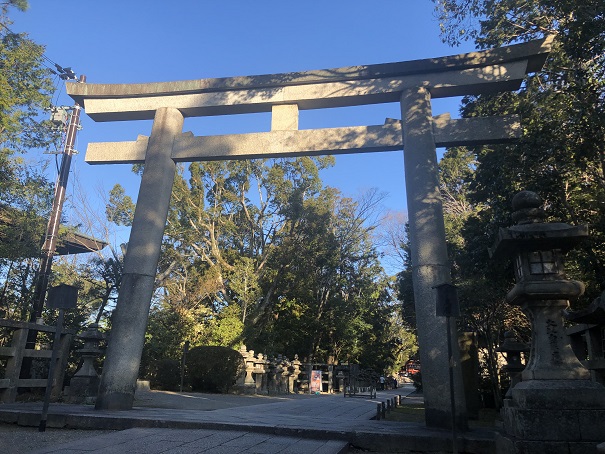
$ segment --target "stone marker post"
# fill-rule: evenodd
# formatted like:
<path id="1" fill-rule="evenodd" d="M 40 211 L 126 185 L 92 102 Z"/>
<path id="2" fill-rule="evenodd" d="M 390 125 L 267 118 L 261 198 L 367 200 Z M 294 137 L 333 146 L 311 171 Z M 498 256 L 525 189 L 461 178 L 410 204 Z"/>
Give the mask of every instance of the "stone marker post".
<path id="1" fill-rule="evenodd" d="M 426 424 L 430 427 L 450 428 L 452 419 L 450 408 L 449 369 L 447 327 L 445 318 L 436 316 L 436 290 L 432 287 L 450 282 L 450 267 L 447 254 L 442 206 L 438 181 L 438 172 L 430 96 L 425 86 L 403 90 L 401 97 L 402 126 L 404 149 L 404 159 L 414 293 L 418 335 L 421 358 Z M 460 429 L 465 429 L 467 424 L 466 406 L 461 373 L 459 367 L 454 370 L 454 384 L 456 404 L 456 422 Z M 459 365 L 460 359 L 456 332 L 453 328 L 451 343 L 454 347 L 452 354 L 453 360 Z"/>
<path id="2" fill-rule="evenodd" d="M 157 110 L 147 148 L 143 174 L 127 251 L 124 261 L 123 277 L 116 307 L 112 317 L 112 327 L 96 405 L 97 409 L 127 410 L 132 408 L 148 316 L 156 272 L 169 205 L 176 168 L 175 162 L 171 158 L 173 143 L 176 136 L 182 133 L 183 117 L 178 109 L 170 107 L 163 107 Z"/>

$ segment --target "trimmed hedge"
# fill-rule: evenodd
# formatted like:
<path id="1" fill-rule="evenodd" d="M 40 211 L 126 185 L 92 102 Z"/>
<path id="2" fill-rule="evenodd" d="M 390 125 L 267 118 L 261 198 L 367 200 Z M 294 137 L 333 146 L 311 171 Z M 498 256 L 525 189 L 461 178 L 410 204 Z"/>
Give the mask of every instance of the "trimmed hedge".
<path id="1" fill-rule="evenodd" d="M 193 348 L 188 353 L 187 358 L 186 371 L 187 381 L 193 391 L 215 393 L 228 393 L 236 382 L 237 378 L 244 370 L 244 362 L 240 353 L 228 347 L 216 346 L 202 346 Z"/>
<path id="2" fill-rule="evenodd" d="M 155 366 L 155 371 L 151 377 L 150 384 L 153 389 L 158 389 L 170 391 L 178 391 L 180 386 L 180 372 L 181 366 L 179 361 L 171 359 L 161 359 Z"/>

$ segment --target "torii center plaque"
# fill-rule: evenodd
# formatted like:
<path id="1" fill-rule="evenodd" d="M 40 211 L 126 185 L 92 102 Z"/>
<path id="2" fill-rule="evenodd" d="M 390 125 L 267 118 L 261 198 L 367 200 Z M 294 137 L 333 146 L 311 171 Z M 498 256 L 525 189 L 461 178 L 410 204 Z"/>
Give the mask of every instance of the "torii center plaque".
<path id="1" fill-rule="evenodd" d="M 466 54 L 412 61 L 271 75 L 139 84 L 107 84 L 67 83 L 67 92 L 94 121 L 113 121 L 154 119 L 151 135 L 131 142 L 90 143 L 85 160 L 91 164 L 144 163 L 144 170 L 124 267 L 124 272 L 96 405 L 96 409 L 128 409 L 132 407 L 158 258 L 168 210 L 176 163 L 181 161 L 222 160 L 403 150 L 418 336 L 420 345 L 427 426 L 451 427 L 446 327 L 444 317 L 436 317 L 436 285 L 450 282 L 442 209 L 438 186 L 436 147 L 510 141 L 520 136 L 519 120 L 514 116 L 452 120 L 446 115 L 432 117 L 431 98 L 488 93 L 518 89 L 526 74 L 540 70 L 550 49 L 551 37 L 542 40 Z M 403 118 L 377 125 L 307 130 L 298 130 L 298 110 L 399 102 Z M 272 112 L 272 131 L 246 134 L 197 136 L 182 131 L 184 117 L 238 114 L 255 112 Z M 466 426 L 466 414 L 461 375 L 457 367 L 455 377 L 456 417 L 459 425 Z"/>

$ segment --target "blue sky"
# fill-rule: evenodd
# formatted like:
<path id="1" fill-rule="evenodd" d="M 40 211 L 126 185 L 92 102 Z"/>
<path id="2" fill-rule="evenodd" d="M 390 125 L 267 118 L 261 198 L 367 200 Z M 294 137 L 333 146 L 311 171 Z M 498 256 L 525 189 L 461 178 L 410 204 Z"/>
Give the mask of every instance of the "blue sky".
<path id="1" fill-rule="evenodd" d="M 439 24 L 433 14 L 434 4 L 431 0 L 343 1 L 254 1 L 132 0 L 92 2 L 79 0 L 30 0 L 30 9 L 24 13 L 12 12 L 13 31 L 28 33 L 33 40 L 46 46 L 46 56 L 61 65 L 72 67 L 77 74 L 85 74 L 89 83 L 124 83 L 165 81 L 277 73 L 409 60 L 455 54 L 474 50 L 470 44 L 459 48 L 449 48 L 439 40 Z M 345 195 L 354 196 L 365 189 L 375 188 L 390 193 L 384 204 L 390 210 L 405 210 L 405 188 L 402 151 L 393 152 L 337 156 L 335 167 L 323 172 L 322 177 L 326 184 L 340 189 Z M 101 184 L 107 193 L 116 182 L 122 184 L 133 198 L 137 196 L 139 180 L 130 170 L 130 165 L 90 166 L 84 162 L 84 153 L 88 142 L 135 140 L 138 134 L 149 135 L 151 122 L 94 123 L 84 114 L 76 146 L 80 153 L 74 160 L 74 174 L 91 193 Z M 328 127 L 381 124 L 386 117 L 401 118 L 398 103 L 350 108 L 301 112 L 299 128 L 303 129 Z M 269 113 L 185 120 L 185 129 L 201 135 L 266 131 L 270 129 Z M 457 117 L 459 99 L 434 100 L 433 109 L 435 115 L 448 112 Z M 57 104 L 70 105 L 74 103 L 62 91 Z"/>

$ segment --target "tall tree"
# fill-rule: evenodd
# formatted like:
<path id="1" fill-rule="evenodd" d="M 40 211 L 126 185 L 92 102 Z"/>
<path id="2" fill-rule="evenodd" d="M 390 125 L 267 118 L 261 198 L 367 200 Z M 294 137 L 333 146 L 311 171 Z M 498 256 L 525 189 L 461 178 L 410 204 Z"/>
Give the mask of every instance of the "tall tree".
<path id="1" fill-rule="evenodd" d="M 464 39 L 473 40 L 480 49 L 535 39 L 550 34 L 556 34 L 553 48 L 542 71 L 529 76 L 519 92 L 465 97 L 461 111 L 465 117 L 500 115 L 516 113 L 521 116 L 524 135 L 518 144 L 449 149 L 441 163 L 442 194 L 445 201 L 447 229 L 456 282 L 461 285 L 460 294 L 465 307 L 465 323 L 479 334 L 488 350 L 485 365 L 498 400 L 497 368 L 494 349 L 502 339 L 503 330 L 514 328 L 526 334 L 527 322 L 516 309 L 504 304 L 503 297 L 512 285 L 511 269 L 489 259 L 487 251 L 499 227 L 510 225 L 511 201 L 515 193 L 523 189 L 535 190 L 544 198 L 553 219 L 576 224 L 590 224 L 592 237 L 569 263 L 569 273 L 588 283 L 588 300 L 600 292 L 600 285 L 605 279 L 602 257 L 605 244 L 605 212 L 602 208 L 605 154 L 605 19 L 602 0 L 589 0 L 581 3 L 565 0 L 434 0 L 441 22 L 444 41 L 456 46 Z"/>
<path id="2" fill-rule="evenodd" d="M 177 356 L 183 343 L 236 346 L 243 343 L 256 350 L 271 354 L 299 355 L 327 359 L 329 354 L 341 359 L 362 360 L 381 370 L 394 364 L 405 337 L 391 327 L 395 306 L 391 286 L 378 261 L 378 254 L 372 233 L 376 226 L 382 195 L 372 190 L 358 200 L 342 197 L 335 189 L 324 188 L 318 172 L 334 158 L 299 158 L 291 159 L 194 163 L 177 171 L 157 280 L 158 291 L 151 311 L 143 362 L 146 371 L 158 359 Z M 120 188 L 113 188 L 108 206 L 108 216 L 116 222 L 128 223 L 133 206 Z M 165 326 L 171 326 L 171 336 L 167 335 Z"/>
<path id="3" fill-rule="evenodd" d="M 44 176 L 45 164 L 27 152 L 47 148 L 55 137 L 48 121 L 42 119 L 44 109 L 49 107 L 53 88 L 51 71 L 44 66 L 43 53 L 44 49 L 27 38 L 26 34 L 17 34 L 10 31 L 11 22 L 8 15 L 12 8 L 24 11 L 27 7 L 27 0 L 11 0 L 0 3 L 0 275 L 4 281 L 0 304 L 7 316 L 22 315 L 22 309 L 28 305 L 36 264 L 31 259 L 39 254 L 40 247 L 52 194 L 52 186 Z"/>
<path id="4" fill-rule="evenodd" d="M 568 0 L 534 0 L 529 2 L 513 0 L 435 0 L 442 21 L 444 41 L 456 44 L 461 39 L 473 39 L 478 46 L 484 48 L 537 38 L 549 34 L 556 33 L 553 49 L 543 70 L 529 77 L 520 92 L 465 98 L 462 110 L 463 116 L 482 116 L 513 113 L 521 114 L 524 136 L 521 143 L 508 146 L 492 146 L 475 149 L 477 164 L 472 183 L 471 200 L 482 204 L 488 212 L 481 217 L 489 224 L 485 230 L 493 234 L 498 226 L 509 223 L 510 199 L 520 189 L 534 190 L 544 198 L 553 218 L 574 224 L 590 224 L 592 236 L 570 266 L 571 271 L 588 283 L 588 293 L 591 297 L 600 291 L 600 284 L 605 281 L 605 265 L 602 258 L 605 245 L 605 212 L 602 208 L 605 185 L 605 21 L 602 0 L 588 0 L 580 3 Z"/>

